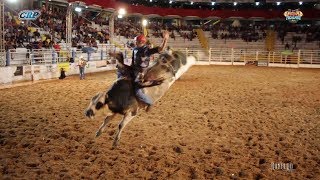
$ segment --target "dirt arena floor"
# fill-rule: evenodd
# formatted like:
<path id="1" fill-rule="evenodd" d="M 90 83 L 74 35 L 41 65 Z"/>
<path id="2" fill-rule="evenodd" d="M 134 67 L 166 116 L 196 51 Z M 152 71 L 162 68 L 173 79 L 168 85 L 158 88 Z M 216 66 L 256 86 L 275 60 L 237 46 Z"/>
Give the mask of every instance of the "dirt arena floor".
<path id="1" fill-rule="evenodd" d="M 149 113 L 142 112 L 125 128 L 118 149 L 112 149 L 112 141 L 120 116 L 113 120 L 104 133 L 98 139 L 93 136 L 103 120 L 103 112 L 93 120 L 85 118 L 84 111 L 93 95 L 108 88 L 115 79 L 115 71 L 87 75 L 87 79 L 80 81 L 77 76 L 68 77 L 64 80 L 54 80 L 23 86 L 0 90 L 0 179 L 198 179 L 320 179 L 320 70 L 271 68 L 245 66 L 241 67 L 231 66 L 194 66 L 176 82 L 166 94 Z M 272 169 L 272 163 L 292 163 L 291 170 Z"/>

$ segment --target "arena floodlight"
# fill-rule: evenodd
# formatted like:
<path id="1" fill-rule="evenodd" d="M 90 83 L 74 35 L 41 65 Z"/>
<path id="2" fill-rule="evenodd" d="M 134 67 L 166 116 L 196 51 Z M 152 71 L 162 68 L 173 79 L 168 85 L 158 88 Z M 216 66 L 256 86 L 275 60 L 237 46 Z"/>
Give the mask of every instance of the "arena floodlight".
<path id="1" fill-rule="evenodd" d="M 83 10 L 79 7 L 75 7 L 75 11 L 77 12 L 81 12 Z"/>
<path id="2" fill-rule="evenodd" d="M 259 6 L 260 2 L 255 2 L 255 5 L 258 6 Z"/>
<path id="3" fill-rule="evenodd" d="M 233 5 L 236 6 L 237 4 L 237 2 L 234 2 Z"/>
<path id="4" fill-rule="evenodd" d="M 191 1 L 190 4 L 193 5 L 193 1 Z"/>
<path id="5" fill-rule="evenodd" d="M 301 1 L 299 1 L 299 5 L 302 5 L 304 3 Z"/>
<path id="6" fill-rule="evenodd" d="M 143 27 L 146 27 L 148 23 L 149 22 L 145 19 L 143 19 L 142 22 Z"/>
<path id="7" fill-rule="evenodd" d="M 276 3 L 278 7 L 281 3 L 282 2 L 276 2 Z"/>
<path id="8" fill-rule="evenodd" d="M 16 0 L 8 0 L 9 3 L 16 3 L 18 1 Z"/>
<path id="9" fill-rule="evenodd" d="M 120 8 L 118 12 L 118 14 L 123 15 L 127 14 L 126 13 L 126 10 L 124 8 Z"/>
<path id="10" fill-rule="evenodd" d="M 211 5 L 214 6 L 216 2 L 211 2 Z"/>
<path id="11" fill-rule="evenodd" d="M 172 0 L 170 0 L 169 3 L 170 4 L 172 4 Z"/>
<path id="12" fill-rule="evenodd" d="M 152 0 L 149 1 L 152 2 Z"/>

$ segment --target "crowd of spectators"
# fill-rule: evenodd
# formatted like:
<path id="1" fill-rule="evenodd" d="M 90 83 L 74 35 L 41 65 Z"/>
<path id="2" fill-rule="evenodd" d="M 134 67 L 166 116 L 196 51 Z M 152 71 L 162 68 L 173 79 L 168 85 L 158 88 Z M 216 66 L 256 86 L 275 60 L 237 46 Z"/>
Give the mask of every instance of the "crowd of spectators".
<path id="1" fill-rule="evenodd" d="M 231 39 L 241 39 L 246 42 L 256 42 L 256 41 L 265 39 L 267 27 L 263 24 L 253 24 L 253 21 L 249 22 L 244 21 L 237 25 L 232 24 L 232 21 L 228 22 L 224 22 L 217 24 L 213 26 L 209 25 L 205 26 L 204 29 L 211 32 L 211 37 L 214 39 L 222 39 L 226 40 Z"/>
<path id="2" fill-rule="evenodd" d="M 119 36 L 118 35 L 126 37 L 128 39 L 132 39 L 140 33 L 142 32 L 141 24 L 140 26 L 136 23 L 134 23 L 131 19 L 127 19 L 125 20 L 119 20 L 115 21 L 115 26 L 114 24 L 115 30 L 115 35 Z"/>
<path id="3" fill-rule="evenodd" d="M 304 42 L 320 41 L 320 26 L 315 24 L 309 24 L 305 25 L 297 24 L 291 24 L 287 22 L 253 21 L 245 20 L 241 21 L 240 25 L 235 26 L 232 21 L 222 20 L 218 23 L 214 24 L 212 22 L 204 24 L 197 22 L 198 24 L 177 25 L 171 22 L 165 22 L 155 19 L 148 24 L 149 36 L 157 37 L 161 38 L 163 29 L 169 30 L 171 38 L 182 37 L 183 39 L 192 41 L 197 35 L 194 29 L 201 28 L 205 31 L 210 31 L 212 39 L 241 39 L 247 42 L 253 42 L 265 39 L 267 30 L 271 29 L 276 31 L 278 39 L 284 44 L 285 38 L 290 31 L 296 33 L 291 39 L 294 46 L 300 42 Z M 24 23 L 18 20 L 16 16 L 9 12 L 5 13 L 5 49 L 13 49 L 23 47 L 30 49 L 52 48 L 61 49 L 58 44 L 66 41 L 66 23 L 65 12 L 67 11 L 66 7 L 59 7 L 53 6 L 47 9 L 44 5 L 41 10 L 42 14 L 36 21 Z M 89 11 L 85 11 L 80 14 L 73 14 L 72 41 L 72 46 L 80 49 L 84 47 L 97 47 L 97 43 L 109 43 L 110 36 L 107 15 Z M 136 19 L 125 18 L 127 19 L 117 19 L 115 22 L 115 35 L 123 36 L 129 39 L 133 39 L 137 35 L 142 33 L 141 23 Z"/>
<path id="4" fill-rule="evenodd" d="M 55 44 L 65 42 L 66 40 L 66 22 L 65 13 L 68 9 L 61 7 L 54 7 L 47 10 L 44 5 L 41 10 L 41 16 L 37 19 L 31 23 L 30 21 L 26 24 L 22 21 L 18 20 L 18 18 L 9 12 L 5 14 L 5 49 L 12 49 L 24 47 L 30 49 L 53 48 Z M 93 24 L 100 26 L 107 25 L 107 21 L 103 21 L 98 17 L 91 21 L 86 18 L 87 14 L 90 18 L 90 12 L 86 12 L 81 15 L 75 14 L 73 15 L 72 38 L 72 46 L 75 47 L 81 48 L 85 46 L 97 47 L 97 41 L 100 43 L 107 43 L 110 39 L 108 29 L 98 29 L 93 27 Z"/>

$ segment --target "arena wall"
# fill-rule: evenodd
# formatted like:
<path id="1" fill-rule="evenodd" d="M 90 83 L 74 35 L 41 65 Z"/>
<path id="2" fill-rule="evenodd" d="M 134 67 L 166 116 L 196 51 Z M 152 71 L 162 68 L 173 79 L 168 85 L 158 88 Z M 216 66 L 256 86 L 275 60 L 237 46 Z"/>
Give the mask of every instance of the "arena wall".
<path id="1" fill-rule="evenodd" d="M 79 74 L 79 69 L 76 63 L 61 63 L 59 64 L 50 64 L 32 65 L 10 66 L 4 67 L 0 67 L 0 84 L 8 84 L 27 81 L 33 81 L 51 79 L 58 78 L 60 75 L 60 69 L 63 68 L 66 70 L 66 75 L 74 75 Z M 115 64 L 107 64 L 106 61 L 94 61 L 92 62 L 88 62 L 87 67 L 86 65 L 85 73 L 90 73 L 106 71 L 116 69 Z"/>
<path id="2" fill-rule="evenodd" d="M 60 75 L 60 69 L 63 68 L 66 70 L 66 76 L 79 74 L 79 69 L 77 65 L 78 57 L 82 56 L 88 59 L 88 63 L 85 72 L 87 73 L 91 73 L 115 69 L 115 64 L 109 64 L 116 62 L 102 52 L 109 52 L 112 47 L 104 46 L 110 49 L 105 49 L 99 53 L 93 53 L 89 55 L 81 52 L 75 52 L 75 63 L 66 62 L 66 58 L 60 54 L 59 58 L 53 58 L 59 56 L 44 56 L 48 54 L 52 54 L 52 52 L 40 51 L 38 52 L 40 57 L 32 59 L 32 52 L 26 59 L 26 52 L 10 52 L 10 61 L 9 66 L 4 67 L 0 67 L 0 84 L 7 84 L 25 81 L 33 81 L 58 78 Z M 293 52 L 289 56 L 280 52 L 267 52 L 255 50 L 245 51 L 247 50 L 229 49 L 209 49 L 209 51 L 205 51 L 201 49 L 183 48 L 177 48 L 175 49 L 184 52 L 188 55 L 196 56 L 197 61 L 197 65 L 247 65 L 245 64 L 272 67 L 295 68 L 320 68 L 320 51 L 310 50 L 301 50 Z M 156 54 L 154 58 L 158 58 Z M 115 52 L 117 50 L 113 47 Z M 72 54 L 71 52 L 66 54 Z"/>

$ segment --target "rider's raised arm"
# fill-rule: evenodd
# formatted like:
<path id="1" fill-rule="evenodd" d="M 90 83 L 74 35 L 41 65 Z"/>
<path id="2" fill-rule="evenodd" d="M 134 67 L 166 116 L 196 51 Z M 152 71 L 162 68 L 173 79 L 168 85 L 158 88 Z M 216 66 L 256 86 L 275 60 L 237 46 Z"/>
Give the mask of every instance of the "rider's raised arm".
<path id="1" fill-rule="evenodd" d="M 148 49 L 145 53 L 146 56 L 150 56 L 154 54 L 162 52 L 166 47 L 167 46 L 167 42 L 169 37 L 169 35 L 168 31 L 164 31 L 163 36 L 164 38 L 162 43 L 161 46 L 160 46 L 153 48 Z"/>
<path id="2" fill-rule="evenodd" d="M 163 41 L 161 45 L 160 46 L 159 48 L 158 46 L 158 52 L 161 52 L 166 48 L 167 42 L 169 38 L 169 32 L 168 31 L 164 31 L 163 34 Z"/>

